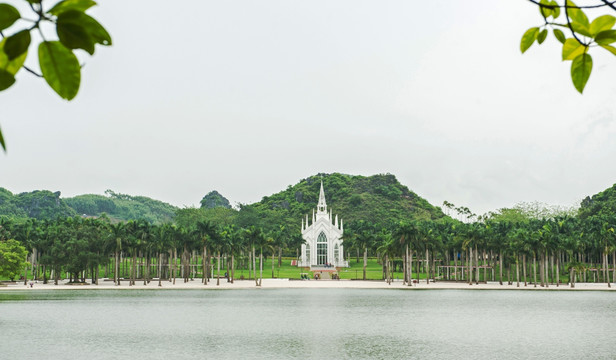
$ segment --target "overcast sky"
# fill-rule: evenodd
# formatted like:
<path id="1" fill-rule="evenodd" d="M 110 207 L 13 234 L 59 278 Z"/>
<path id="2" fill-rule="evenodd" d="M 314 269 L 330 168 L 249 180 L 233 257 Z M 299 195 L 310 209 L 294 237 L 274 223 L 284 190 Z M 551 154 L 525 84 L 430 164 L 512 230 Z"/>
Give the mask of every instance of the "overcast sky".
<path id="1" fill-rule="evenodd" d="M 594 69 L 584 95 L 576 93 L 569 76 L 570 62 L 560 62 L 560 45 L 551 35 L 541 48 L 535 45 L 523 56 L 518 47 L 524 30 L 542 23 L 536 7 L 525 0 L 343 1 L 207 1 L 109 0 L 89 12 L 112 33 L 113 47 L 97 47 L 94 57 L 83 56 L 82 87 L 72 102 L 63 101 L 41 80 L 21 70 L 13 87 L 0 93 L 0 122 L 9 150 L 0 156 L 0 185 L 15 193 L 40 189 L 60 191 L 64 197 L 87 193 L 101 194 L 106 190 L 152 197 L 179 206 L 195 206 L 207 192 L 216 189 L 233 202 L 252 203 L 318 172 L 363 175 L 390 173 L 418 194 L 439 207 L 444 200 L 468 207 L 478 214 L 529 200 L 569 206 L 616 183 L 615 148 L 616 58 L 602 49 L 593 49 Z M 27 63 L 38 69 L 34 45 Z"/>

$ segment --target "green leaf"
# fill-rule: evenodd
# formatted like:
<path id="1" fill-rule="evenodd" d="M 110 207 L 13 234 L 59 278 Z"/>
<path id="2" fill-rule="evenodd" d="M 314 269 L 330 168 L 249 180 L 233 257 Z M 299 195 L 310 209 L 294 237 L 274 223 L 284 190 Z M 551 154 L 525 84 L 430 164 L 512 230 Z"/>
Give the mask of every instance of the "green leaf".
<path id="1" fill-rule="evenodd" d="M 96 43 L 104 45 L 111 45 L 111 37 L 107 32 L 96 20 L 82 12 L 70 10 L 59 14 L 57 22 L 57 31 L 60 41 L 67 47 L 71 49 L 83 49 L 92 55 L 94 52 L 94 47 Z"/>
<path id="2" fill-rule="evenodd" d="M 31 41 L 30 30 L 23 30 L 7 38 L 6 42 L 4 46 L 4 52 L 8 55 L 8 59 L 12 60 L 27 52 L 29 46 Z"/>
<path id="3" fill-rule="evenodd" d="M 597 17 L 591 24 L 589 28 L 590 32 L 593 36 L 603 31 L 611 29 L 616 23 L 616 17 L 609 15 L 602 15 L 604 16 Z"/>
<path id="4" fill-rule="evenodd" d="M 616 30 L 607 30 L 598 33 L 595 38 L 595 42 L 596 42 L 601 45 L 612 44 L 610 43 L 616 42 Z"/>
<path id="5" fill-rule="evenodd" d="M 522 53 L 523 53 L 531 47 L 535 40 L 536 40 L 539 33 L 539 29 L 538 27 L 534 27 L 529 29 L 524 33 L 524 34 L 521 40 L 520 48 Z"/>
<path id="6" fill-rule="evenodd" d="M 557 40 L 563 44 L 565 43 L 566 39 L 566 38 L 563 32 L 559 29 L 553 29 L 554 36 L 558 39 Z"/>
<path id="7" fill-rule="evenodd" d="M 559 4 L 555 1 L 549 1 L 549 4 L 553 6 L 552 10 L 552 14 L 553 18 L 554 19 L 558 18 L 560 14 L 560 9 Z"/>
<path id="8" fill-rule="evenodd" d="M 91 0 L 65 0 L 58 3 L 47 12 L 57 16 L 66 11 L 73 10 L 84 12 L 85 11 L 96 4 L 96 2 Z"/>
<path id="9" fill-rule="evenodd" d="M 568 0 L 567 0 L 566 5 L 568 6 L 567 11 L 569 15 L 569 16 L 573 21 L 577 22 L 586 27 L 590 26 L 589 25 L 589 21 L 587 17 L 584 12 L 575 5 L 572 1 Z"/>
<path id="10" fill-rule="evenodd" d="M 547 7 L 541 6 L 542 5 L 550 5 L 548 0 L 542 0 L 539 2 L 539 6 L 540 14 L 545 18 L 546 18 L 552 15 L 552 9 Z"/>
<path id="11" fill-rule="evenodd" d="M 584 52 L 586 47 L 578 42 L 575 38 L 568 38 L 563 45 L 562 54 L 562 60 L 564 61 L 568 60 L 572 60 Z"/>
<path id="12" fill-rule="evenodd" d="M 546 30 L 548 29 L 544 29 L 538 34 L 537 39 L 538 44 L 542 44 L 545 40 L 547 36 L 548 31 Z"/>
<path id="13" fill-rule="evenodd" d="M 80 83 L 80 66 L 77 57 L 59 41 L 44 41 L 39 46 L 38 53 L 40 66 L 43 76 L 52 89 L 63 98 L 69 100 L 73 99 L 76 95 L 79 89 Z"/>
<path id="14" fill-rule="evenodd" d="M 2 3 L 0 6 L 0 31 L 5 29 L 9 27 L 16 21 L 20 18 L 20 14 L 17 9 L 10 5 Z"/>
<path id="15" fill-rule="evenodd" d="M 602 47 L 612 53 L 612 54 L 616 55 L 616 48 L 612 46 L 608 45 L 599 45 Z"/>
<path id="16" fill-rule="evenodd" d="M 103 26 L 97 21 L 93 18 L 85 14 L 82 18 L 82 23 L 84 27 L 91 37 L 94 39 L 95 43 L 102 44 L 100 45 L 108 46 L 112 45 L 112 40 L 109 34 Z"/>
<path id="17" fill-rule="evenodd" d="M 8 88 L 14 84 L 15 80 L 14 75 L 7 71 L 3 69 L 0 69 L 0 91 L 2 91 Z"/>
<path id="18" fill-rule="evenodd" d="M 59 39 L 63 45 L 70 49 L 82 49 L 86 51 L 91 55 L 94 53 L 95 47 L 94 39 L 86 32 L 85 28 L 78 23 L 73 23 L 65 19 L 64 15 L 72 12 L 72 11 L 61 14 L 58 18 L 56 31 Z"/>
<path id="19" fill-rule="evenodd" d="M 588 27 L 588 26 L 582 24 L 574 21 L 575 22 L 571 22 L 571 28 L 577 33 L 588 37 L 592 37 L 592 36 Z"/>
<path id="20" fill-rule="evenodd" d="M 3 39 L 0 43 L 0 69 L 6 70 L 8 72 L 14 76 L 24 64 L 27 54 L 28 53 L 24 53 L 12 60 L 10 60 L 4 49 L 7 39 Z"/>
<path id="21" fill-rule="evenodd" d="M 571 68 L 571 75 L 573 83 L 576 89 L 582 94 L 592 70 L 592 57 L 588 54 L 584 53 L 579 55 L 573 60 Z"/>
<path id="22" fill-rule="evenodd" d="M 0 144 L 5 152 L 6 152 L 6 146 L 1 129 L 0 130 Z"/>

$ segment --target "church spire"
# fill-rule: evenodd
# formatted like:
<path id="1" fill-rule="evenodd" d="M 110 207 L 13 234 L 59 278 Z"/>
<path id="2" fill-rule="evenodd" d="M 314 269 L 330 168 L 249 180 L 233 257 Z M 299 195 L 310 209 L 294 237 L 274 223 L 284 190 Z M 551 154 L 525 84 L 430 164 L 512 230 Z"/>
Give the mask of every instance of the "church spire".
<path id="1" fill-rule="evenodd" d="M 325 198 L 323 184 L 322 179 L 321 181 L 320 192 L 318 205 L 317 210 L 318 208 L 318 212 L 325 212 L 327 211 L 327 207 Z"/>

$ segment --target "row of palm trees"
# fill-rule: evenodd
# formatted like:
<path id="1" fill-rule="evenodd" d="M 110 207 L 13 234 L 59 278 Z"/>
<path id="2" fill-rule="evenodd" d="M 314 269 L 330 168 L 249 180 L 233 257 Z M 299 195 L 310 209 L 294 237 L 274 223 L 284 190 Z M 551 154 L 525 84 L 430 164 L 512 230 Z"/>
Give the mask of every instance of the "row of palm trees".
<path id="1" fill-rule="evenodd" d="M 465 281 L 470 284 L 491 281 L 512 283 L 546 287 L 567 282 L 574 288 L 576 282 L 605 282 L 609 287 L 616 278 L 616 216 L 598 215 L 584 218 L 569 216 L 541 219 L 512 220 L 502 216 L 485 217 L 467 223 L 447 218 L 434 221 L 430 220 L 401 222 L 381 229 L 367 221 L 356 221 L 347 227 L 344 240 L 347 259 L 353 251 L 364 260 L 363 275 L 365 280 L 368 255 L 377 256 L 383 267 L 383 278 L 391 283 L 395 272 L 401 271 L 405 283 L 409 285 L 425 277 L 426 282 L 441 280 Z M 88 275 L 95 284 L 102 278 L 111 278 L 118 286 L 123 282 L 133 285 L 139 280 L 146 284 L 156 277 L 160 286 L 163 279 L 174 283 L 179 276 L 185 282 L 199 277 L 206 286 L 213 277 L 219 285 L 221 270 L 228 274 L 229 281 L 234 282 L 236 269 L 246 270 L 257 286 L 262 283 L 264 256 L 272 255 L 272 278 L 277 254 L 279 267 L 283 251 L 296 256 L 303 241 L 300 235 L 282 227 L 269 231 L 253 226 L 242 228 L 232 225 L 221 226 L 203 220 L 186 227 L 171 224 L 153 225 L 145 221 L 131 221 L 113 224 L 106 218 L 84 218 L 76 217 L 47 221 L 28 220 L 19 222 L 4 218 L 0 219 L 0 239 L 15 238 L 29 250 L 30 274 L 47 282 L 50 278 L 57 284 L 61 273 L 66 273 L 72 282 L 83 282 Z M 25 268 L 24 279 L 29 277 Z"/>
<path id="2" fill-rule="evenodd" d="M 257 287 L 262 284 L 264 255 L 272 254 L 272 278 L 274 274 L 275 254 L 280 266 L 282 251 L 290 247 L 300 247 L 301 237 L 288 235 L 283 226 L 269 233 L 258 227 L 238 228 L 234 225 L 220 226 L 201 220 L 188 228 L 172 224 L 153 225 L 145 221 L 131 221 L 112 224 L 107 218 L 86 218 L 76 217 L 48 221 L 38 221 L 33 219 L 17 222 L 4 218 L 0 220 L 0 240 L 14 238 L 28 248 L 31 276 L 46 282 L 52 278 L 56 285 L 64 271 L 72 282 L 84 282 L 87 276 L 91 277 L 92 283 L 98 284 L 101 269 L 105 273 L 103 277 L 112 279 L 119 286 L 125 281 L 134 286 L 138 280 L 147 285 L 154 278 L 158 278 L 158 286 L 164 278 L 174 284 L 179 276 L 185 283 L 199 276 L 205 286 L 215 276 L 217 285 L 220 284 L 221 266 L 227 274 L 230 282 L 235 281 L 235 269 L 248 270 L 248 278 L 253 278 Z M 28 277 L 28 266 L 24 272 L 24 283 Z M 216 277 L 212 272 L 216 265 Z"/>
<path id="3" fill-rule="evenodd" d="M 447 218 L 436 221 L 427 220 L 398 223 L 388 229 L 377 229 L 371 223 L 360 221 L 350 226 L 345 239 L 346 250 L 357 251 L 357 262 L 362 251 L 364 259 L 364 279 L 366 279 L 366 265 L 369 252 L 377 256 L 383 265 L 384 280 L 391 281 L 395 267 L 401 267 L 405 283 L 413 285 L 413 264 L 415 268 L 415 282 L 419 281 L 419 273 L 425 274 L 426 282 L 441 280 L 465 281 L 471 284 L 486 281 L 498 281 L 502 286 L 504 272 L 508 283 L 548 287 L 553 284 L 559 287 L 567 275 L 570 286 L 574 287 L 576 282 L 583 281 L 605 282 L 609 288 L 616 279 L 616 216 L 601 216 L 584 217 L 564 216 L 547 219 L 528 219 L 524 221 L 513 221 L 498 216 L 486 217 L 467 223 Z"/>

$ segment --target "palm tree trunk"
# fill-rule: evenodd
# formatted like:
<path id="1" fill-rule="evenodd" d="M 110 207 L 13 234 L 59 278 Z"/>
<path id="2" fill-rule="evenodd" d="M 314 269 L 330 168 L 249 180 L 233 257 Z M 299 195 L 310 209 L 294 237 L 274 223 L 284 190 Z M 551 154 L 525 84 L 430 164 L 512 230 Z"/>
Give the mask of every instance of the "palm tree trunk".
<path id="1" fill-rule="evenodd" d="M 524 286 L 526 287 L 527 285 L 526 266 L 526 255 L 524 254 L 522 255 L 523 267 L 522 265 L 523 269 Z"/>
<path id="2" fill-rule="evenodd" d="M 560 270 L 559 266 L 560 262 L 560 251 L 557 252 L 556 261 L 556 265 L 555 263 L 556 269 L 556 286 L 559 287 L 560 279 Z"/>
<path id="3" fill-rule="evenodd" d="M 478 253 L 477 245 L 475 245 L 475 257 L 476 273 L 476 277 L 475 282 L 477 286 L 479 284 L 480 272 L 479 261 L 478 257 L 479 251 Z"/>
<path id="4" fill-rule="evenodd" d="M 468 277 L 469 285 L 472 285 L 472 276 L 473 278 L 472 269 L 472 260 L 473 256 L 472 251 L 472 246 L 470 246 L 469 249 L 469 254 L 467 262 L 468 262 L 468 272 L 469 276 Z"/>
<path id="5" fill-rule="evenodd" d="M 537 272 L 536 259 L 536 255 L 537 254 L 533 253 L 533 263 L 534 281 L 534 286 L 536 289 L 537 285 Z"/>
<path id="6" fill-rule="evenodd" d="M 114 277 L 115 283 L 116 285 L 120 285 L 119 268 L 119 253 L 117 250 L 115 253 L 115 259 L 114 264 L 115 268 Z"/>
<path id="7" fill-rule="evenodd" d="M 207 285 L 207 269 L 206 258 L 207 250 L 205 245 L 203 246 L 202 261 L 202 283 L 205 285 Z"/>
<path id="8" fill-rule="evenodd" d="M 519 274 L 520 276 L 519 269 L 519 254 L 516 253 L 516 271 L 517 287 L 520 287 L 520 279 Z"/>
<path id="9" fill-rule="evenodd" d="M 231 283 L 234 283 L 234 271 L 235 267 L 234 260 L 234 255 L 232 252 L 231 259 Z"/>
<path id="10" fill-rule="evenodd" d="M 217 284 L 215 285 L 219 286 L 220 284 L 220 260 L 221 254 L 220 250 L 218 250 L 217 257 Z"/>
<path id="11" fill-rule="evenodd" d="M 275 277 L 274 272 L 274 270 L 275 254 L 273 250 L 272 253 L 272 279 L 276 278 Z"/>
<path id="12" fill-rule="evenodd" d="M 159 277 L 158 286 L 161 287 L 162 285 L 162 251 L 159 252 L 158 269 L 159 274 L 158 279 Z"/>
<path id="13" fill-rule="evenodd" d="M 249 251 L 248 258 L 248 269 L 249 275 L 248 273 L 248 278 L 251 279 L 252 275 L 251 277 L 252 261 L 253 263 L 252 251 Z"/>
<path id="14" fill-rule="evenodd" d="M 409 282 L 408 281 L 408 286 L 412 286 L 412 266 L 413 252 L 412 248 L 409 248 L 409 263 L 408 268 L 409 274 L 408 278 Z"/>
<path id="15" fill-rule="evenodd" d="M 366 276 L 367 260 L 367 251 L 368 253 L 367 245 L 364 249 L 363 269 L 363 280 L 366 280 Z"/>
<path id="16" fill-rule="evenodd" d="M 263 250 L 261 246 L 260 251 L 260 273 L 259 286 L 263 285 L 262 284 L 263 272 Z"/>
<path id="17" fill-rule="evenodd" d="M 429 258 L 429 254 L 427 246 L 426 249 L 426 265 L 425 269 L 426 273 L 426 283 L 429 284 L 430 276 L 430 271 Z"/>
<path id="18" fill-rule="evenodd" d="M 177 249 L 173 249 L 173 283 L 175 286 L 177 271 L 176 266 L 177 268 Z"/>
<path id="19" fill-rule="evenodd" d="M 256 265 L 256 253 L 254 245 L 252 248 L 253 266 L 254 273 L 254 277 L 256 284 L 256 286 L 259 286 L 259 281 L 257 276 Z"/>
<path id="20" fill-rule="evenodd" d="M 502 282 L 503 274 L 503 254 L 502 250 L 500 250 L 499 255 L 499 284 L 502 285 L 503 285 L 503 280 Z"/>

